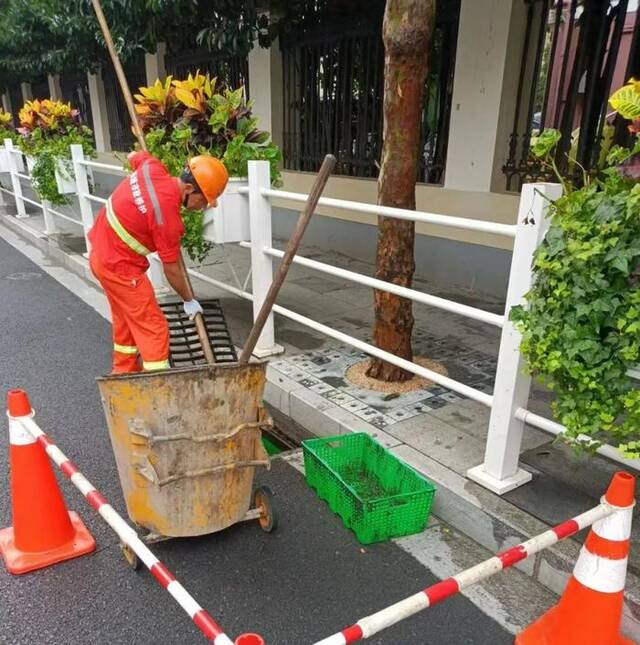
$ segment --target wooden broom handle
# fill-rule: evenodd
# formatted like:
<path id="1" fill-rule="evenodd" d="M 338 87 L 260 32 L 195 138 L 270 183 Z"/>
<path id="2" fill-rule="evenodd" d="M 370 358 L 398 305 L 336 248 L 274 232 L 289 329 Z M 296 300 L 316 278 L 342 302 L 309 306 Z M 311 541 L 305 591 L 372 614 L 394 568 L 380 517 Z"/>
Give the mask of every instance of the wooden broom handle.
<path id="1" fill-rule="evenodd" d="M 289 240 L 283 257 L 260 310 L 242 350 L 239 360 L 239 364 L 246 364 L 249 360 L 274 304 L 281 287 L 285 279 L 293 259 L 297 252 L 303 236 L 310 220 L 314 213 L 323 190 L 336 164 L 336 158 L 332 155 L 326 155 L 308 197 L 304 207 L 297 221 L 296 227 Z"/>

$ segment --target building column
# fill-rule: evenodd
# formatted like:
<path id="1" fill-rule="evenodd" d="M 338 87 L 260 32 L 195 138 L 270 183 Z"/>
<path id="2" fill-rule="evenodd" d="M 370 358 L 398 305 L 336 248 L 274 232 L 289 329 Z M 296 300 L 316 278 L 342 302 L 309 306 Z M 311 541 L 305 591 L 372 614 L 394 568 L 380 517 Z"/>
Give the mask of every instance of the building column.
<path id="1" fill-rule="evenodd" d="M 462 0 L 458 35 L 453 95 L 445 179 L 445 188 L 484 192 L 505 190 L 506 183 L 501 166 L 506 161 L 510 134 L 512 128 L 526 20 L 526 3 L 510 0 Z"/>
<path id="2" fill-rule="evenodd" d="M 53 74 L 55 75 L 48 74 L 48 84 L 49 88 L 50 98 L 54 100 L 62 100 L 62 94 L 60 78 L 60 74 Z"/>
<path id="3" fill-rule="evenodd" d="M 106 100 L 105 91 L 101 71 L 99 70 L 97 74 L 88 73 L 88 82 L 89 94 L 93 123 L 93 128 L 96 144 L 96 150 L 99 152 L 107 152 L 111 151 L 111 145 Z"/>
<path id="4" fill-rule="evenodd" d="M 25 103 L 33 99 L 33 95 L 32 90 L 31 83 L 21 83 L 21 89 L 23 100 Z"/>
<path id="5" fill-rule="evenodd" d="M 145 56 L 145 65 L 147 84 L 152 85 L 157 80 L 164 81 L 166 77 L 165 57 L 166 53 L 166 43 L 160 41 L 157 45 L 156 52 L 152 54 L 146 53 Z"/>
<path id="6" fill-rule="evenodd" d="M 277 38 L 268 49 L 260 48 L 257 43 L 248 55 L 249 78 L 249 95 L 253 104 L 253 114 L 259 119 L 258 124 L 259 129 L 271 132 L 273 141 L 282 148 L 283 142 L 283 70 L 282 61 Z"/>
<path id="7" fill-rule="evenodd" d="M 2 95 L 2 106 L 4 111 L 8 113 L 12 113 L 12 107 L 11 103 L 10 94 L 7 90 Z"/>

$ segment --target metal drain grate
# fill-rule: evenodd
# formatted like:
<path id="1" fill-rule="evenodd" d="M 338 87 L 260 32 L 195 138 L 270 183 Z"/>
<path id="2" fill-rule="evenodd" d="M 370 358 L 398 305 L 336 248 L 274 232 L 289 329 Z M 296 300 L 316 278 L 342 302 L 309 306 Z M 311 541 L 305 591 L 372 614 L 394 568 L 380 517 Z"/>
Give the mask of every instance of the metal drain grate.
<path id="1" fill-rule="evenodd" d="M 182 301 L 159 303 L 167 320 L 170 331 L 170 361 L 172 366 L 181 367 L 207 364 L 198 339 L 195 323 L 189 320 L 183 309 Z M 204 311 L 204 320 L 216 363 L 237 362 L 237 356 L 219 300 L 214 299 L 200 301 Z"/>

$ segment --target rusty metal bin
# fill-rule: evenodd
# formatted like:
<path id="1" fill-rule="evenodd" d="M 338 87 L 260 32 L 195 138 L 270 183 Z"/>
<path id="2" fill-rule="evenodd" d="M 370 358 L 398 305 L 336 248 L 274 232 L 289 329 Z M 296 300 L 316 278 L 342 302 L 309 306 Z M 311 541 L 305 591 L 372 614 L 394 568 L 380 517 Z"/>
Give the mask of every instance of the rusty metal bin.
<path id="1" fill-rule="evenodd" d="M 269 466 L 269 459 L 261 440 L 261 427 L 270 423 L 262 405 L 266 363 L 254 363 L 247 365 L 223 365 L 181 368 L 154 373 L 115 375 L 99 378 L 98 383 L 128 514 L 133 521 L 152 532 L 150 538 L 195 536 L 219 531 L 243 519 L 249 519 L 255 466 Z"/>

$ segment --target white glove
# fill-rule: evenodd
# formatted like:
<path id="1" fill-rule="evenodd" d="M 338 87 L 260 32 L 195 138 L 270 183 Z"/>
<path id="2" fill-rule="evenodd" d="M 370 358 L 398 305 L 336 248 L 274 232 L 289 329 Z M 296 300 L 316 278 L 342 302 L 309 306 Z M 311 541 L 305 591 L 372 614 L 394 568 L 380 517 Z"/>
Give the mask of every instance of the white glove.
<path id="1" fill-rule="evenodd" d="M 188 316 L 190 320 L 193 320 L 198 313 L 202 314 L 203 312 L 202 306 L 200 304 L 197 300 L 193 299 L 193 300 L 183 302 L 183 307 L 184 311 Z"/>

